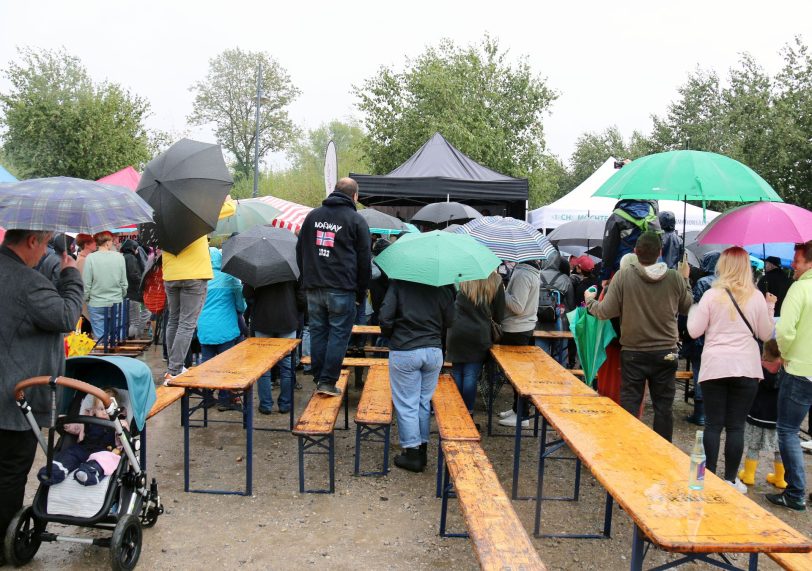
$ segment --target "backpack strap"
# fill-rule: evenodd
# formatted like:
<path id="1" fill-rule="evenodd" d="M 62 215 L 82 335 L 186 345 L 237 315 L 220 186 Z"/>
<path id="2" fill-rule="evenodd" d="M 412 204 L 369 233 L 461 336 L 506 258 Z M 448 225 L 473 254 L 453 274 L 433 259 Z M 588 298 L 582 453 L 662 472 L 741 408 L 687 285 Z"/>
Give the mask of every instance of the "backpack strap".
<path id="1" fill-rule="evenodd" d="M 753 338 L 754 338 L 758 344 L 759 340 L 756 336 L 752 327 L 744 315 L 731 292 L 729 288 L 724 288 L 731 301 L 733 305 L 750 332 Z"/>
<path id="2" fill-rule="evenodd" d="M 649 203 L 649 214 L 640 219 L 634 217 L 624 210 L 620 208 L 615 209 L 613 213 L 634 225 L 643 232 L 647 231 L 649 223 L 656 219 L 657 217 L 652 206 Z"/>

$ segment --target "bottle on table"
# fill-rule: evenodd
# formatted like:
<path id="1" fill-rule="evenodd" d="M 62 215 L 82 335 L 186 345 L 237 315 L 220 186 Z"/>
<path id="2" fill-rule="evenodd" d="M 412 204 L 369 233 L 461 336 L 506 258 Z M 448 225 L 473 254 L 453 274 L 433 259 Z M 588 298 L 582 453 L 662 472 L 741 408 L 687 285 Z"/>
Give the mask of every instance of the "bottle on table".
<path id="1" fill-rule="evenodd" d="M 689 488 L 693 490 L 702 490 L 704 487 L 704 483 L 706 460 L 703 441 L 703 430 L 696 430 L 695 443 L 690 458 Z"/>

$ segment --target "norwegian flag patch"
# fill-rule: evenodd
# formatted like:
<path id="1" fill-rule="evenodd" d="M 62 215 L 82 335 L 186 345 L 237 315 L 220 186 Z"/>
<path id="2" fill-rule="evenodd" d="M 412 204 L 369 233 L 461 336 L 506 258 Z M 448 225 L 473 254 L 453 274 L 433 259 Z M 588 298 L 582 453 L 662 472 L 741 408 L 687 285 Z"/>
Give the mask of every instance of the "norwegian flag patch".
<path id="1" fill-rule="evenodd" d="M 316 233 L 316 245 L 320 247 L 332 248 L 334 246 L 335 238 L 335 232 L 326 231 L 322 231 L 318 230 Z"/>

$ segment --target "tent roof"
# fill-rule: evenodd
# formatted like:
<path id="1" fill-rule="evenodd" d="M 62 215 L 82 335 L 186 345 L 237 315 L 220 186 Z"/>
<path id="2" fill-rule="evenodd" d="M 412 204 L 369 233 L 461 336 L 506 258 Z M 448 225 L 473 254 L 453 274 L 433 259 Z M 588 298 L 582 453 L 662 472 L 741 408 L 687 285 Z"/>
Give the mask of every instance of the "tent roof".
<path id="1" fill-rule="evenodd" d="M 0 164 L 0 183 L 15 182 L 19 179 L 15 177 L 7 170 Z"/>
<path id="2" fill-rule="evenodd" d="M 593 196 L 600 186 L 616 172 L 614 166 L 615 158 L 610 156 L 597 170 L 571 192 L 550 204 L 529 212 L 529 221 L 535 228 L 555 228 L 566 222 L 587 218 L 607 220 L 619 199 Z M 720 213 L 710 210 L 706 210 L 690 204 L 686 205 L 681 201 L 659 200 L 659 211 L 672 211 L 676 217 L 676 229 L 682 233 L 683 223 L 683 210 L 687 214 L 686 231 L 699 230 Z"/>
<path id="3" fill-rule="evenodd" d="M 404 196 L 446 198 L 449 194 L 455 199 L 473 199 L 507 201 L 526 200 L 528 195 L 528 183 L 526 179 L 514 178 L 494 171 L 476 162 L 451 145 L 440 133 L 435 133 L 422 147 L 401 165 L 386 175 L 381 176 L 352 174 L 349 175 L 359 183 L 359 192 L 361 196 Z"/>
<path id="4" fill-rule="evenodd" d="M 129 166 L 116 172 L 98 179 L 97 182 L 124 187 L 129 189 L 135 191 L 138 185 L 140 178 L 140 174 L 131 166 Z"/>

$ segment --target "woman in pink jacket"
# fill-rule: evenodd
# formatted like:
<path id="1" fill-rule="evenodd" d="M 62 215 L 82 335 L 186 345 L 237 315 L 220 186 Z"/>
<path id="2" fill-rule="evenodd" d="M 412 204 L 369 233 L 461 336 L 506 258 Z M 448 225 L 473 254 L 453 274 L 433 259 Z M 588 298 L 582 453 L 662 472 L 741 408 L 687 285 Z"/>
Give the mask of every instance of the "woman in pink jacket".
<path id="1" fill-rule="evenodd" d="M 736 477 L 743 452 L 745 420 L 757 392 L 758 383 L 763 377 L 760 358 L 760 351 L 756 338 L 766 342 L 773 334 L 774 328 L 773 316 L 775 296 L 768 294 L 766 299 L 755 287 L 748 253 L 740 247 L 732 247 L 723 251 L 716 267 L 717 278 L 712 287 L 689 312 L 687 326 L 690 337 L 697 338 L 704 334 L 705 340 L 699 377 L 704 397 L 706 418 L 704 442 L 708 470 L 716 472 L 722 428 L 726 431 L 724 479 L 745 494 L 748 488 Z"/>

